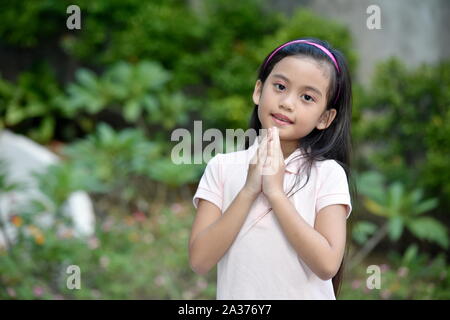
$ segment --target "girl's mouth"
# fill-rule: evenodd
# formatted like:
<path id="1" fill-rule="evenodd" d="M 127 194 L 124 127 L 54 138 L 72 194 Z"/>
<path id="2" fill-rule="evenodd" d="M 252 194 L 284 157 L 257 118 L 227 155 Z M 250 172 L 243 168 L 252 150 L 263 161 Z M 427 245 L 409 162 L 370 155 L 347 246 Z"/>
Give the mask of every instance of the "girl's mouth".
<path id="1" fill-rule="evenodd" d="M 283 126 L 293 124 L 291 121 L 277 117 L 273 114 L 271 114 L 271 116 L 273 120 L 275 123 Z"/>

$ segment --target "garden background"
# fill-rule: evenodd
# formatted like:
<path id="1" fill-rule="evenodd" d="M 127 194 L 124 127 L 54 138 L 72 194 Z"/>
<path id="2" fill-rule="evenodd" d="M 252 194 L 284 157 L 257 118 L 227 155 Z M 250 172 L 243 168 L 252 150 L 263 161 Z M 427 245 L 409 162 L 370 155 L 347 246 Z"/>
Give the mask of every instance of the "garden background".
<path id="1" fill-rule="evenodd" d="M 282 42 L 301 37 L 316 37 L 328 41 L 347 56 L 354 79 L 352 130 L 353 149 L 352 170 L 358 193 L 352 200 L 353 212 L 348 222 L 350 247 L 340 299 L 450 299 L 448 226 L 450 203 L 450 61 L 448 57 L 432 63 L 405 64 L 401 56 L 393 56 L 377 63 L 370 77 L 361 77 L 361 53 L 356 49 L 353 34 L 344 23 L 329 18 L 307 7 L 308 1 L 301 1 L 286 12 L 276 9 L 275 2 L 256 1 L 106 0 L 76 0 L 81 10 L 81 30 L 68 30 L 66 9 L 74 1 L 52 0 L 1 1 L 0 19 L 0 129 L 24 135 L 59 155 L 62 160 L 34 177 L 46 200 L 30 198 L 27 204 L 0 214 L 0 233 L 8 226 L 15 228 L 18 236 L 9 246 L 0 248 L 0 299 L 215 299 L 216 269 L 202 277 L 190 270 L 188 259 L 188 237 L 195 214 L 192 197 L 206 164 L 176 165 L 171 161 L 171 133 L 177 128 L 193 129 L 194 120 L 203 120 L 203 128 L 246 129 L 253 105 L 251 98 L 258 65 L 270 51 Z M 71 221 L 62 210 L 69 195 L 76 190 L 86 190 L 93 201 L 96 221 L 94 234 L 88 237 L 76 237 Z M 11 183 L 7 162 L 0 162 L 0 196 L 7 196 L 28 186 Z M 81 290 L 69 290 L 66 285 L 68 265 L 78 265 L 81 271 Z M 368 265 L 378 265 L 381 269 L 381 289 L 369 290 L 366 285 Z M 56 218 L 50 227 L 41 226 L 38 217 L 48 212 Z M 360 28 L 369 33 L 364 21 Z"/>

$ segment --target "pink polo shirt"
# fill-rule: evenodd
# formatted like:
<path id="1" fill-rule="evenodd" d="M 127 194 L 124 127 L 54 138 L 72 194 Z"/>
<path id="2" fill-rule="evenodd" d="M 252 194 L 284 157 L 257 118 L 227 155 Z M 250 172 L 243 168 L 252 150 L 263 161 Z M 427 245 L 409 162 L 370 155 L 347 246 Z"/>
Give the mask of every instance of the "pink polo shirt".
<path id="1" fill-rule="evenodd" d="M 266 214 L 270 206 L 266 196 L 261 193 L 255 200 L 241 229 L 232 245 L 217 264 L 217 299 L 242 299 L 246 300 L 283 299 L 293 300 L 298 299 L 336 299 L 334 293 L 331 279 L 325 281 L 321 279 L 300 259 L 281 228 L 273 211 Z M 193 205 L 197 208 L 199 198 L 205 199 L 216 205 L 224 213 L 246 182 L 248 165 L 257 149 L 259 142 L 256 138 L 254 143 L 246 150 L 216 155 L 209 161 L 193 198 Z M 299 191 L 289 198 L 305 221 L 313 227 L 317 213 L 326 206 L 336 204 L 346 204 L 348 218 L 352 209 L 350 196 L 345 171 L 335 160 L 326 160 L 313 165 L 309 182 Z M 296 172 L 304 159 L 289 160 L 301 154 L 299 147 L 285 160 L 286 172 L 284 178 L 284 191 L 289 191 L 296 176 Z M 304 184 L 307 176 L 302 174 L 299 187 L 294 187 L 294 191 Z"/>

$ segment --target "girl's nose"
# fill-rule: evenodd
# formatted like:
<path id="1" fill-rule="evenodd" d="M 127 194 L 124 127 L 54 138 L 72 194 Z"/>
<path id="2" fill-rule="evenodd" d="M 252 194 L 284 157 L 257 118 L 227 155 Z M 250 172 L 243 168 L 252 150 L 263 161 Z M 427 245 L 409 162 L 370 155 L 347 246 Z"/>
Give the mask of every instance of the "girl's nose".
<path id="1" fill-rule="evenodd" d="M 293 99 L 296 97 L 291 97 L 291 95 L 285 95 L 280 102 L 280 107 L 281 107 L 287 110 L 292 111 L 294 108 L 294 103 Z"/>

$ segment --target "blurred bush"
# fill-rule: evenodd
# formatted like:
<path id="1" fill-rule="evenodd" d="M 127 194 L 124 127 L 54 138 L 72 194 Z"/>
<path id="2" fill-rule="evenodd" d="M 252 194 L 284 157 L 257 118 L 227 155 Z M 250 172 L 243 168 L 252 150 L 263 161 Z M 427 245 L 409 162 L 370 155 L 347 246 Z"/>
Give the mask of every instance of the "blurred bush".
<path id="1" fill-rule="evenodd" d="M 72 113 L 76 110 L 85 110 L 91 115 L 112 107 L 108 102 L 118 104 L 123 110 L 122 115 L 128 121 L 137 120 L 142 110 L 153 111 L 158 108 L 154 94 L 160 84 L 171 94 L 161 94 L 160 100 L 173 110 L 180 110 L 175 116 L 185 116 L 187 111 L 196 111 L 193 116 L 202 118 L 207 126 L 221 129 L 230 128 L 246 128 L 253 105 L 251 96 L 256 78 L 257 68 L 267 54 L 280 43 L 299 37 L 317 37 L 329 41 L 347 55 L 352 71 L 356 63 L 356 56 L 352 49 L 350 34 L 345 27 L 304 10 L 298 10 L 289 18 L 265 6 L 262 0 L 254 0 L 232 3 L 224 0 L 203 2 L 197 10 L 190 9 L 186 1 L 177 0 L 144 2 L 140 1 L 82 1 L 78 3 L 82 12 L 82 30 L 75 32 L 50 24 L 40 35 L 39 28 L 28 28 L 29 33 L 23 34 L 15 28 L 27 28 L 27 22 L 21 20 L 18 25 L 7 24 L 0 28 L 0 37 L 5 44 L 20 47 L 34 47 L 42 37 L 58 38 L 56 50 L 63 51 L 68 55 L 68 63 L 79 63 L 95 66 L 96 72 L 103 69 L 102 76 L 97 76 L 87 68 L 77 71 L 75 83 L 68 86 L 68 99 L 61 101 L 62 105 Z M 27 0 L 18 5 L 12 3 L 4 5 L 3 15 L 9 17 L 21 14 L 37 20 L 46 17 L 53 21 L 65 21 L 66 15 L 63 4 L 69 5 L 69 1 L 44 1 L 37 3 Z M 142 120 L 162 121 L 166 127 L 181 124 L 170 118 L 153 116 Z M 86 129 L 93 128 L 86 116 L 81 123 Z M 146 60 L 157 61 L 161 68 L 142 61 Z M 166 82 L 169 72 L 171 81 Z M 179 91 L 186 95 L 175 95 Z M 100 117 L 100 122 L 107 119 Z"/>
<path id="2" fill-rule="evenodd" d="M 420 184 L 426 188 L 427 193 L 437 195 L 444 211 L 450 207 L 449 178 L 450 166 L 446 160 L 450 146 L 450 136 L 445 133 L 449 131 L 450 124 L 448 120 L 450 103 L 450 61 L 445 61 L 432 65 L 423 65 L 415 69 L 407 69 L 405 65 L 397 59 L 393 58 L 380 64 L 370 88 L 358 96 L 357 107 L 365 110 L 365 115 L 363 119 L 355 124 L 357 133 L 354 138 L 360 147 L 364 142 L 366 154 L 359 154 L 362 168 L 370 168 L 381 171 L 390 180 L 402 180 L 409 188 Z"/>
<path id="3" fill-rule="evenodd" d="M 374 257 L 359 265 L 344 277 L 343 285 L 339 299 L 344 300 L 352 299 L 353 300 L 385 300 L 389 299 L 396 300 L 414 300 L 449 299 L 450 295 L 450 284 L 449 280 L 450 266 L 446 260 L 444 252 L 434 257 L 426 253 L 420 252 L 417 245 L 411 245 L 402 253 L 392 251 L 382 257 Z M 369 289 L 366 282 L 369 276 L 374 275 L 373 273 L 367 271 L 367 267 L 371 265 L 371 261 L 380 268 L 380 288 Z"/>
<path id="4" fill-rule="evenodd" d="M 378 227 L 373 223 L 369 221 L 363 220 L 356 222 L 353 232 L 353 239 L 362 247 L 352 258 L 350 265 L 350 269 L 361 263 L 364 258 L 371 253 L 379 243 L 387 237 L 393 242 L 398 242 L 401 238 L 405 230 L 408 230 L 417 241 L 428 241 L 436 244 L 447 250 L 449 246 L 447 229 L 445 225 L 436 219 L 426 214 L 437 207 L 438 203 L 437 198 L 423 199 L 423 189 L 419 188 L 412 190 L 406 190 L 404 184 L 399 180 L 387 185 L 383 176 L 377 172 L 365 172 L 358 177 L 359 193 L 363 196 L 361 200 L 366 210 L 371 214 L 382 218 L 382 224 Z"/>
<path id="5" fill-rule="evenodd" d="M 7 127 L 14 127 L 17 131 L 22 132 L 34 140 L 43 143 L 50 141 L 54 136 L 57 129 L 57 123 L 63 119 L 68 117 L 63 106 L 59 103 L 62 95 L 62 91 L 56 80 L 54 73 L 47 63 L 41 63 L 32 69 L 22 73 L 18 76 L 17 83 L 14 84 L 0 77 L 0 129 Z"/>
<path id="6" fill-rule="evenodd" d="M 109 175 L 97 177 L 94 172 L 86 172 L 82 166 L 72 161 L 49 167 L 47 172 L 33 176 L 46 198 L 34 198 L 13 208 L 8 212 L 0 212 L 0 232 L 4 232 L 6 223 L 13 227 L 17 236 L 10 240 L 7 247 L 0 247 L 0 299 L 174 299 L 209 298 L 216 292 L 212 274 L 207 277 L 198 277 L 189 268 L 187 246 L 190 227 L 193 219 L 191 202 L 176 202 L 169 206 L 163 203 L 144 206 L 143 210 L 132 208 L 117 208 L 117 204 L 112 200 L 104 209 L 109 213 L 97 216 L 95 235 L 91 237 L 81 237 L 76 235 L 72 222 L 64 213 L 63 208 L 68 195 L 80 188 L 93 192 L 104 192 L 103 185 L 114 186 L 108 179 L 103 179 L 102 183 L 98 183 L 101 178 L 110 178 Z M 6 170 L 7 163 L 2 162 L 0 169 L 0 194 L 4 195 L 17 190 L 19 186 L 8 182 Z M 69 274 L 66 269 L 73 264 L 80 268 L 80 290 L 69 290 L 66 284 Z M 42 220 L 43 214 L 51 213 L 54 219 L 52 224 L 46 223 Z M 120 174 L 125 174 L 118 172 L 117 180 L 121 180 Z M 128 131 L 122 136 L 131 135 Z M 97 209 L 102 204 L 96 203 Z"/>
<path id="7" fill-rule="evenodd" d="M 102 298 L 211 299 L 215 297 L 215 274 L 199 278 L 188 268 L 187 243 L 193 216 L 189 186 L 196 185 L 205 165 L 175 165 L 170 159 L 170 132 L 179 127 L 192 129 L 189 120 L 203 119 L 203 128 L 246 128 L 253 107 L 252 94 L 259 64 L 279 44 L 300 37 L 317 37 L 328 41 L 346 56 L 353 76 L 358 62 L 349 31 L 343 26 L 306 10 L 298 9 L 289 17 L 275 11 L 262 0 L 238 1 L 204 1 L 198 6 L 183 0 L 156 1 L 120 0 L 77 1 L 82 13 L 82 30 L 70 31 L 65 28 L 68 0 L 2 1 L 0 7 L 0 45 L 13 51 L 58 52 L 65 60 L 57 61 L 42 54 L 31 54 L 32 60 L 24 70 L 18 67 L 16 77 L 0 79 L 0 129 L 7 127 L 46 145 L 60 139 L 65 143 L 60 153 L 66 161 L 35 177 L 48 201 L 32 201 L 17 214 L 7 213 L 21 236 L 13 249 L 0 251 L 0 298 Z M 371 85 L 366 88 L 354 82 L 354 101 L 352 115 L 355 169 L 362 173 L 378 171 L 379 175 L 367 174 L 359 184 L 363 202 L 354 206 L 362 215 L 356 218 L 353 239 L 366 256 L 365 263 L 378 254 L 375 249 L 384 238 L 398 244 L 400 239 L 407 245 L 427 240 L 443 249 L 448 248 L 449 171 L 450 65 L 449 61 L 410 69 L 394 58 L 380 65 Z M 385 259 L 392 267 L 383 269 L 383 290 L 367 292 L 358 277 L 344 284 L 344 298 L 448 298 L 448 267 L 444 256 L 427 256 L 412 245 L 402 256 L 391 252 Z M 89 191 L 94 200 L 99 223 L 94 237 L 85 240 L 74 237 L 61 210 L 67 194 L 79 188 Z M 65 269 L 72 264 L 80 265 L 83 290 L 67 290 Z M 50 206 L 57 217 L 57 229 L 46 229 L 37 222 L 38 214 Z M 0 192 L 11 192 L 4 170 L 0 178 Z M 363 278 L 367 277 L 360 264 L 353 270 Z"/>

